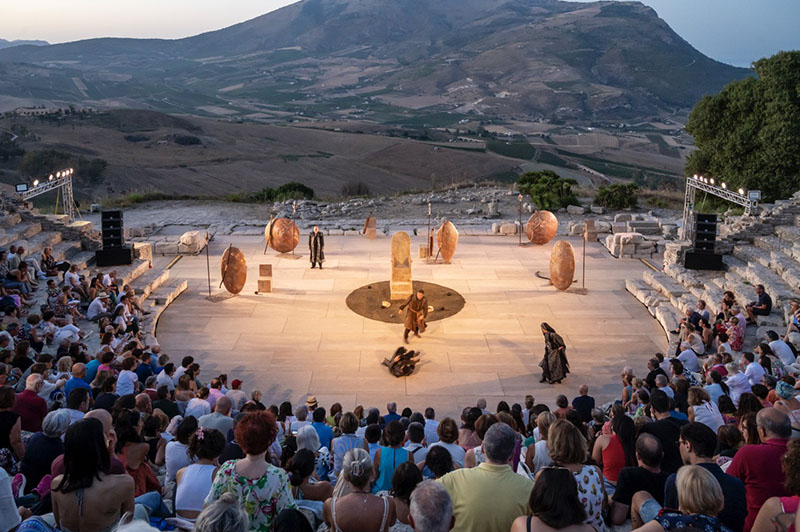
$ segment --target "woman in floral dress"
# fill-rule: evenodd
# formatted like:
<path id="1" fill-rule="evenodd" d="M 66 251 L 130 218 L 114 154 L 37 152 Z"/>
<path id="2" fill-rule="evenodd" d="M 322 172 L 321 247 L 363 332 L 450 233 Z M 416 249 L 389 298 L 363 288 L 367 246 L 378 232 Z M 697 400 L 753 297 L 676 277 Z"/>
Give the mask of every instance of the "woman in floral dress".
<path id="1" fill-rule="evenodd" d="M 287 472 L 266 462 L 265 456 L 277 435 L 278 429 L 274 416 L 268 411 L 249 412 L 239 421 L 234 432 L 235 440 L 246 454 L 244 459 L 227 461 L 220 467 L 205 502 L 206 506 L 218 499 L 225 493 L 233 493 L 244 508 L 250 519 L 250 532 L 271 532 L 274 521 L 278 514 L 285 509 L 297 507 L 292 495 Z"/>

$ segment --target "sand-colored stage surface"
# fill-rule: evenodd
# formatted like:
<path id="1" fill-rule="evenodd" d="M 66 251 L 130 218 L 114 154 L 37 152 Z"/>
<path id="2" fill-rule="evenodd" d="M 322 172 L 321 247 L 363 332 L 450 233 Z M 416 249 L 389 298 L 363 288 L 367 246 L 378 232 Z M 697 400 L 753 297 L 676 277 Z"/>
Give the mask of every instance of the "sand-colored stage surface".
<path id="1" fill-rule="evenodd" d="M 379 362 L 402 344 L 402 326 L 367 319 L 352 312 L 344 303 L 349 293 L 366 284 L 390 279 L 390 238 L 327 237 L 325 270 L 310 269 L 306 248 L 297 247 L 298 260 L 277 257 L 271 249 L 265 257 L 262 237 L 222 237 L 210 242 L 213 302 L 207 299 L 206 256 L 185 256 L 172 268 L 171 277 L 189 279 L 189 290 L 168 307 L 158 323 L 157 335 L 162 348 L 176 362 L 189 353 L 199 361 L 203 380 L 223 372 L 244 381 L 244 390 L 261 389 L 267 404 L 289 399 L 294 403 L 313 393 L 325 407 L 338 400 L 348 410 L 359 404 L 382 407 L 389 400 L 417 409 L 430 405 L 437 409 L 437 418 L 456 413 L 479 397 L 486 398 L 492 409 L 498 401 L 521 402 L 526 393 L 551 404 L 557 394 L 576 395 L 578 386 L 586 382 L 599 402 L 613 398 L 620 392 L 619 371 L 628 364 L 643 376 L 649 356 L 666 347 L 662 328 L 624 288 L 625 278 L 640 278 L 645 265 L 637 260 L 614 260 L 599 243 L 588 245 L 586 296 L 571 289 L 562 293 L 534 274 L 539 271 L 547 275 L 553 241 L 544 246 L 517 247 L 517 237 L 461 237 L 452 265 L 430 265 L 415 257 L 412 267 L 414 279 L 431 281 L 456 290 L 467 302 L 457 315 L 431 323 L 420 341 L 412 338 L 411 348 L 422 350 L 422 361 L 412 377 L 396 379 Z M 546 320 L 564 337 L 573 373 L 560 385 L 539 384 L 543 343 L 539 324 Z M 250 271 L 245 289 L 237 296 L 226 296 L 219 286 L 218 260 L 229 243 L 244 251 Z M 258 263 L 273 263 L 273 293 L 255 296 Z M 581 272 L 581 239 L 571 239 L 576 252 L 576 278 Z M 413 251 L 425 238 L 412 238 Z"/>

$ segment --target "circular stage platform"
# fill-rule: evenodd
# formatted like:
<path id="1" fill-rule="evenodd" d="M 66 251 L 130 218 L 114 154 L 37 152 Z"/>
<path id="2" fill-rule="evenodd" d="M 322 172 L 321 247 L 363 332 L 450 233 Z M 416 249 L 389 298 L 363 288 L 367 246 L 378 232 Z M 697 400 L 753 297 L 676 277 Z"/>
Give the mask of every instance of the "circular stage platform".
<path id="1" fill-rule="evenodd" d="M 366 318 L 387 323 L 402 324 L 405 318 L 405 311 L 398 309 L 404 302 L 399 300 L 390 301 L 390 281 L 382 281 L 363 286 L 350 293 L 346 299 L 347 307 L 357 314 Z M 423 290 L 431 308 L 425 322 L 434 322 L 453 316 L 463 309 L 465 302 L 464 298 L 455 290 L 433 283 L 422 281 L 413 281 L 413 291 Z M 387 302 L 390 306 L 385 306 Z"/>
<path id="2" fill-rule="evenodd" d="M 616 397 L 620 391 L 619 372 L 624 365 L 631 365 L 639 375 L 644 373 L 649 356 L 666 348 L 663 330 L 638 301 L 624 290 L 625 278 L 640 278 L 646 267 L 639 261 L 613 259 L 598 242 L 587 247 L 586 295 L 574 288 L 562 293 L 534 275 L 536 271 L 547 271 L 553 242 L 544 246 L 518 246 L 516 237 L 462 236 L 452 264 L 427 264 L 421 259 L 413 259 L 412 278 L 441 286 L 463 297 L 463 309 L 446 319 L 432 320 L 421 339 L 412 338 L 410 348 L 422 351 L 422 359 L 413 376 L 396 379 L 379 363 L 402 344 L 403 325 L 365 317 L 348 308 L 347 297 L 365 286 L 383 282 L 390 277 L 390 238 L 327 237 L 325 269 L 310 269 L 306 250 L 298 247 L 299 260 L 287 260 L 270 251 L 265 256 L 262 237 L 216 237 L 211 243 L 211 262 L 217 261 L 229 243 L 244 251 L 249 269 L 246 286 L 239 296 L 220 297 L 218 272 L 212 271 L 212 301 L 207 298 L 206 257 L 185 256 L 169 271 L 172 278 L 189 280 L 189 289 L 166 309 L 157 327 L 158 342 L 174 362 L 190 354 L 200 363 L 203 380 L 221 373 L 243 380 L 245 391 L 261 390 L 268 404 L 288 399 L 295 403 L 313 393 L 324 406 L 338 401 L 348 410 L 358 404 L 382 407 L 390 400 L 415 409 L 434 406 L 438 418 L 456 414 L 482 396 L 493 406 L 499 401 L 521 402 L 526 394 L 533 394 L 537 400 L 552 402 L 557 394 L 575 395 L 580 384 L 589 384 L 591 394 L 600 402 Z M 543 340 L 539 324 L 546 320 L 564 337 L 573 373 L 560 385 L 539 384 Z M 273 293 L 255 295 L 259 263 L 273 264 Z M 450 307 L 450 303 L 440 303 L 426 291 L 430 305 Z M 412 249 L 425 240 L 413 238 Z M 569 239 L 578 247 L 580 238 Z"/>

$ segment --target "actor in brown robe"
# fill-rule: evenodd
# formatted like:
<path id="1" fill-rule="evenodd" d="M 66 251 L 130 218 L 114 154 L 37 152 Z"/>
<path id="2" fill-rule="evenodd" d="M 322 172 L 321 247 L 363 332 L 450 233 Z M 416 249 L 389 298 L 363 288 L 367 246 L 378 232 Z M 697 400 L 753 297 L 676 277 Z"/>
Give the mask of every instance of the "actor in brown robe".
<path id="1" fill-rule="evenodd" d="M 312 231 L 309 235 L 309 249 L 310 253 L 309 257 L 312 265 L 311 268 L 314 269 L 318 263 L 321 270 L 322 268 L 322 264 L 325 259 L 324 250 L 324 235 L 319 230 L 318 226 L 314 226 Z"/>
<path id="2" fill-rule="evenodd" d="M 420 337 L 420 332 L 424 332 L 426 326 L 425 322 L 428 312 L 428 303 L 423 290 L 418 290 L 416 294 L 412 294 L 399 308 L 401 310 L 406 309 L 404 338 L 405 344 L 409 343 L 408 338 L 410 332 L 413 331 L 416 337 Z"/>
<path id="3" fill-rule="evenodd" d="M 569 368 L 569 364 L 565 354 L 565 344 L 561 336 L 547 323 L 542 323 L 541 328 L 545 342 L 545 355 L 543 359 L 539 364 L 542 368 L 543 372 L 541 382 L 547 382 L 551 384 L 558 383 L 570 372 Z"/>

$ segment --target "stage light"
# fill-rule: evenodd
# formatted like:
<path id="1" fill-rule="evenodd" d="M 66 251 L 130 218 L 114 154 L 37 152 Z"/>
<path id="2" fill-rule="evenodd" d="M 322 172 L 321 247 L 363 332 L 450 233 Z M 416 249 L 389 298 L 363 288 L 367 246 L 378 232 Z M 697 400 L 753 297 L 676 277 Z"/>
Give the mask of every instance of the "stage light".
<path id="1" fill-rule="evenodd" d="M 696 174 L 695 173 L 693 177 L 696 181 L 698 179 L 698 175 Z"/>
<path id="2" fill-rule="evenodd" d="M 721 185 L 721 186 L 723 189 L 727 189 L 727 186 L 725 182 L 724 181 Z"/>
<path id="3" fill-rule="evenodd" d="M 738 191 L 739 194 L 743 196 L 745 195 L 745 192 L 743 188 L 740 188 Z"/>
<path id="4" fill-rule="evenodd" d="M 33 185 L 34 187 L 38 186 L 39 182 L 39 180 L 34 180 Z"/>
<path id="5" fill-rule="evenodd" d="M 50 174 L 49 177 L 49 181 L 52 181 L 54 178 L 53 174 Z"/>
<path id="6" fill-rule="evenodd" d="M 61 173 L 60 171 L 56 173 L 56 177 L 59 178 L 61 177 Z"/>
<path id="7" fill-rule="evenodd" d="M 714 180 L 712 177 L 710 180 L 710 184 L 713 185 L 714 185 Z"/>

